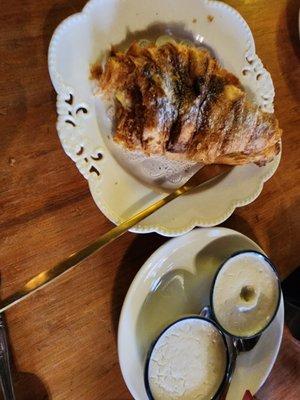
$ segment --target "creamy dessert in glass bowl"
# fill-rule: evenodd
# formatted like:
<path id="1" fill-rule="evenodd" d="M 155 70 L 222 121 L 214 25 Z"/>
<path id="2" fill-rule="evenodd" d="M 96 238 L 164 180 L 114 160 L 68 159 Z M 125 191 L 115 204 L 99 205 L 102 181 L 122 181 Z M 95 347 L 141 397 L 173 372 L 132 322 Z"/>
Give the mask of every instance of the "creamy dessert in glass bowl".
<path id="1" fill-rule="evenodd" d="M 222 264 L 216 275 L 213 285 L 211 297 L 211 301 L 214 318 L 225 332 L 232 336 L 244 338 L 249 338 L 259 335 L 271 322 L 276 314 L 280 301 L 280 282 L 275 269 L 271 262 L 267 257 L 260 253 L 255 251 L 243 251 L 233 255 Z"/>
<path id="2" fill-rule="evenodd" d="M 199 400 L 214 399 L 218 396 L 225 381 L 228 364 L 228 350 L 225 338 L 214 322 L 198 316 L 189 316 L 176 321 L 165 329 L 159 336 L 151 348 L 148 355 L 145 371 L 145 384 L 148 398 L 152 400 L 188 400 L 197 398 Z"/>

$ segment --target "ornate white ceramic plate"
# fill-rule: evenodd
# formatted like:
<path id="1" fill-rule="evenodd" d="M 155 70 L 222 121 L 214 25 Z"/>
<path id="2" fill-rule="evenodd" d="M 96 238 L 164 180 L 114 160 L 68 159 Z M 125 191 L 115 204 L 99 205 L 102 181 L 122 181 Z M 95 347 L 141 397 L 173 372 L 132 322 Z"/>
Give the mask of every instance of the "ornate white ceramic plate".
<path id="1" fill-rule="evenodd" d="M 135 400 L 146 400 L 147 396 L 144 388 L 143 371 L 147 352 L 152 342 L 164 328 L 177 319 L 185 315 L 199 313 L 203 306 L 209 304 L 209 296 L 212 280 L 219 265 L 235 251 L 251 249 L 263 252 L 258 245 L 245 236 L 235 231 L 223 228 L 206 228 L 193 230 L 185 235 L 170 240 L 156 251 L 140 269 L 129 289 L 124 302 L 119 322 L 118 337 L 118 351 L 121 370 L 127 386 Z M 275 318 L 260 338 L 257 344 L 251 351 L 238 355 L 236 370 L 226 400 L 241 400 L 247 388 L 254 394 L 262 386 L 269 374 L 277 357 L 281 341 L 284 322 L 284 306 L 281 298 L 281 303 Z"/>
<path id="2" fill-rule="evenodd" d="M 273 111 L 274 86 L 270 76 L 255 53 L 254 40 L 248 25 L 236 11 L 222 2 L 206 0 L 91 0 L 80 13 L 67 18 L 56 30 L 51 41 L 49 51 L 49 68 L 51 79 L 57 93 L 57 107 L 58 115 L 57 130 L 65 152 L 72 158 L 83 175 L 88 181 L 91 193 L 98 207 L 113 223 L 119 223 L 134 213 L 164 195 L 161 187 L 144 182 L 139 175 L 146 175 L 156 182 L 166 178 L 170 186 L 179 186 L 193 171 L 193 165 L 186 175 L 181 165 L 161 163 L 161 160 L 142 159 L 138 156 L 131 158 L 131 168 L 124 167 L 122 156 L 113 150 L 105 121 L 97 105 L 89 75 L 90 67 L 111 45 L 120 43 L 127 39 L 167 34 L 182 38 L 187 38 L 210 48 L 222 65 L 238 77 L 251 97 L 266 111 Z M 220 223 L 229 217 L 236 207 L 250 203 L 259 195 L 265 181 L 271 177 L 279 163 L 280 155 L 274 161 L 263 167 L 252 165 L 235 168 L 226 179 L 207 190 L 179 198 L 142 222 L 132 230 L 136 232 L 148 232 L 155 231 L 164 235 L 175 236 L 191 230 L 194 226 L 212 226 Z"/>

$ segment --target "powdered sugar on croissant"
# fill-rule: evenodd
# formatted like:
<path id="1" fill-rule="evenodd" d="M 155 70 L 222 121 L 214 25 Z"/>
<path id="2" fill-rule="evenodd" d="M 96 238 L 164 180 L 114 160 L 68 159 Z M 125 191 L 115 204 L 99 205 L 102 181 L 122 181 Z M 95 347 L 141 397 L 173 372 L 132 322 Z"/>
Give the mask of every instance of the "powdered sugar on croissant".
<path id="1" fill-rule="evenodd" d="M 178 44 L 173 41 L 159 46 L 152 43 L 142 46 L 134 42 L 125 53 L 112 51 L 98 80 L 100 91 L 108 101 L 113 102 L 115 106 L 115 125 L 114 140 L 130 150 L 139 150 L 149 155 L 154 154 L 164 155 L 172 159 L 197 161 L 204 164 L 219 163 L 236 165 L 253 162 L 263 164 L 273 159 L 280 149 L 281 132 L 274 114 L 263 112 L 259 107 L 248 100 L 244 90 L 236 77 L 221 67 L 208 51 L 183 44 Z"/>

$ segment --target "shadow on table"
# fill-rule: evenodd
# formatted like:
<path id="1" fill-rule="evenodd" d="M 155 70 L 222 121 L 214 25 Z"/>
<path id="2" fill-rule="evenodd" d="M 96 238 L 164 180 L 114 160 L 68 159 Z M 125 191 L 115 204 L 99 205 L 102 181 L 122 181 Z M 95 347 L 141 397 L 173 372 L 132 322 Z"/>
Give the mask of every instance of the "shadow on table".
<path id="1" fill-rule="evenodd" d="M 268 399 L 277 400 L 294 400 L 299 398 L 300 388 L 299 370 L 300 366 L 300 349 L 299 342 L 294 338 L 292 336 L 286 327 L 284 329 L 282 342 L 278 357 L 270 374 L 266 382 L 258 392 L 257 395 L 257 399 L 262 400 Z"/>
<path id="2" fill-rule="evenodd" d="M 31 52 L 29 58 L 23 49 L 29 46 L 29 39 L 32 34 L 29 30 L 30 12 L 28 11 L 29 7 L 22 2 L 18 2 L 18 8 L 12 19 L 16 23 L 8 22 L 3 20 L 3 32 L 1 37 L 3 40 L 1 50 L 3 51 L 1 59 L 6 61 L 1 61 L 1 69 L 5 77 L 1 81 L 1 93 L 3 97 L 0 114 L 2 122 L 1 124 L 4 131 L 1 137 L 1 153 L 12 160 L 17 156 L 21 158 L 21 155 L 15 153 L 23 144 L 24 125 L 26 126 L 26 120 L 28 112 L 28 104 L 29 90 L 31 83 L 27 83 L 26 87 L 23 74 L 19 72 L 17 64 L 22 62 L 22 71 L 32 71 L 37 60 L 37 49 L 30 46 Z M 16 167 L 15 170 L 7 175 L 14 174 L 14 179 L 21 179 L 16 175 Z M 5 35 L 4 31 L 9 31 L 9 35 Z M 17 165 L 18 159 L 14 161 Z M 7 162 L 10 163 L 8 158 Z"/>
<path id="3" fill-rule="evenodd" d="M 243 234 L 248 237 L 254 241 L 259 245 L 258 239 L 257 238 L 252 228 L 248 222 L 243 218 L 234 212 L 228 219 L 221 224 L 221 227 L 232 229 L 237 231 Z"/>
<path id="4" fill-rule="evenodd" d="M 16 400 L 51 400 L 51 396 L 44 384 L 40 379 L 40 378 L 35 375 L 31 373 L 20 372 L 16 372 L 13 374 L 14 386 L 15 390 Z"/>
<path id="5" fill-rule="evenodd" d="M 87 0 L 57 0 L 49 9 L 45 17 L 43 28 L 43 34 L 44 54 L 47 56 L 50 40 L 56 28 L 59 24 L 61 22 L 66 18 L 72 15 L 81 11 L 84 6 L 87 2 Z M 51 4 L 51 2 L 48 3 Z"/>
<path id="6" fill-rule="evenodd" d="M 300 101 L 300 92 L 298 82 L 299 75 L 294 69 L 300 62 L 299 31 L 298 21 L 299 9 L 299 0 L 289 0 L 287 3 L 286 9 L 280 19 L 277 31 L 277 47 L 278 59 L 284 78 L 287 82 L 290 90 L 296 100 Z M 285 30 L 281 28 L 287 26 L 287 35 L 285 38 Z"/>
<path id="7" fill-rule="evenodd" d="M 271 241 L 270 252 L 269 256 L 274 262 L 278 269 L 281 279 L 284 279 L 299 266 L 299 259 L 300 237 L 299 233 L 300 221 L 300 200 L 295 198 L 291 199 L 286 198 L 281 204 L 280 213 L 277 213 L 275 217 L 266 228 L 266 231 Z"/>
<path id="8" fill-rule="evenodd" d="M 13 383 L 16 399 L 17 400 L 51 400 L 51 396 L 47 388 L 40 378 L 36 375 L 32 373 L 26 372 L 19 372 L 17 367 L 17 363 L 14 362 L 14 358 L 13 346 L 10 339 L 9 330 L 6 320 L 5 316 L 6 315 L 2 314 L 2 319 L 5 327 L 8 345 L 9 349 Z M 0 400 L 4 399 L 2 392 L 0 387 Z"/>
<path id="9" fill-rule="evenodd" d="M 29 373 L 20 373 L 16 372 L 18 373 L 13 373 L 13 379 L 15 392 L 16 400 L 51 400 L 51 396 L 47 391 L 40 379 L 36 375 Z M 2 393 L 0 393 L 0 400 L 4 400 Z"/>
<path id="10" fill-rule="evenodd" d="M 125 297 L 131 283 L 139 269 L 154 251 L 168 240 L 170 239 L 154 233 L 150 234 L 137 235 L 127 250 L 121 262 L 116 275 L 113 289 L 111 305 L 112 309 L 111 313 L 113 322 L 114 335 L 117 336 L 118 324 L 121 308 Z"/>

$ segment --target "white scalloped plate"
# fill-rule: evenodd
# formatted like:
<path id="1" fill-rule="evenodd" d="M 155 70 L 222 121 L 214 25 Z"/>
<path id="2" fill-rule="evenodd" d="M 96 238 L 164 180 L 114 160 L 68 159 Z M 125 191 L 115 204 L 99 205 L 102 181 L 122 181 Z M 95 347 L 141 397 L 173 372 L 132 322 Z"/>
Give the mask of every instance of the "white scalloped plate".
<path id="1" fill-rule="evenodd" d="M 119 322 L 118 335 L 118 352 L 121 371 L 127 386 L 135 400 L 146 400 L 147 396 L 144 387 L 143 375 L 146 355 L 150 345 L 163 329 L 174 321 L 186 315 L 197 314 L 205 305 L 209 304 L 209 297 L 212 280 L 219 265 L 234 252 L 251 249 L 263 252 L 259 246 L 247 237 L 236 231 L 218 227 L 216 228 L 196 229 L 180 237 L 171 239 L 154 252 L 140 269 L 130 286 L 123 304 Z M 284 322 L 284 308 L 282 295 L 280 306 L 274 319 L 251 351 L 242 353 L 238 356 L 236 368 L 226 400 L 241 400 L 246 390 L 250 390 L 254 395 L 262 385 L 270 373 L 278 354 L 282 337 Z"/>
<path id="2" fill-rule="evenodd" d="M 270 76 L 255 53 L 254 40 L 248 25 L 234 9 L 221 2 L 206 0 L 149 0 L 141 2 L 137 0 L 91 0 L 84 8 L 82 12 L 69 17 L 59 25 L 52 38 L 49 49 L 49 68 L 51 79 L 57 93 L 58 133 L 65 152 L 71 157 L 84 177 L 88 180 L 91 193 L 98 207 L 110 220 L 117 224 L 136 212 L 164 195 L 161 189 L 146 185 L 129 173 L 119 162 L 110 150 L 103 130 L 99 128 L 97 120 L 96 103 L 89 77 L 90 65 L 113 44 L 122 42 L 130 32 L 142 31 L 143 38 L 148 27 L 154 24 L 159 34 L 165 33 L 178 36 L 191 36 L 197 41 L 211 48 L 223 66 L 236 75 L 245 87 L 249 95 L 253 99 L 266 111 L 273 111 L 274 87 Z M 280 159 L 280 154 L 274 161 L 263 167 L 249 165 L 236 168 L 221 182 L 209 189 L 179 198 L 143 221 L 132 230 L 136 232 L 150 232 L 155 231 L 166 236 L 174 236 L 187 232 L 197 226 L 214 226 L 226 220 L 232 213 L 236 207 L 245 205 L 253 201 L 261 192 L 264 182 L 272 176 L 278 166 Z M 142 168 L 142 164 L 137 164 L 137 169 Z"/>

